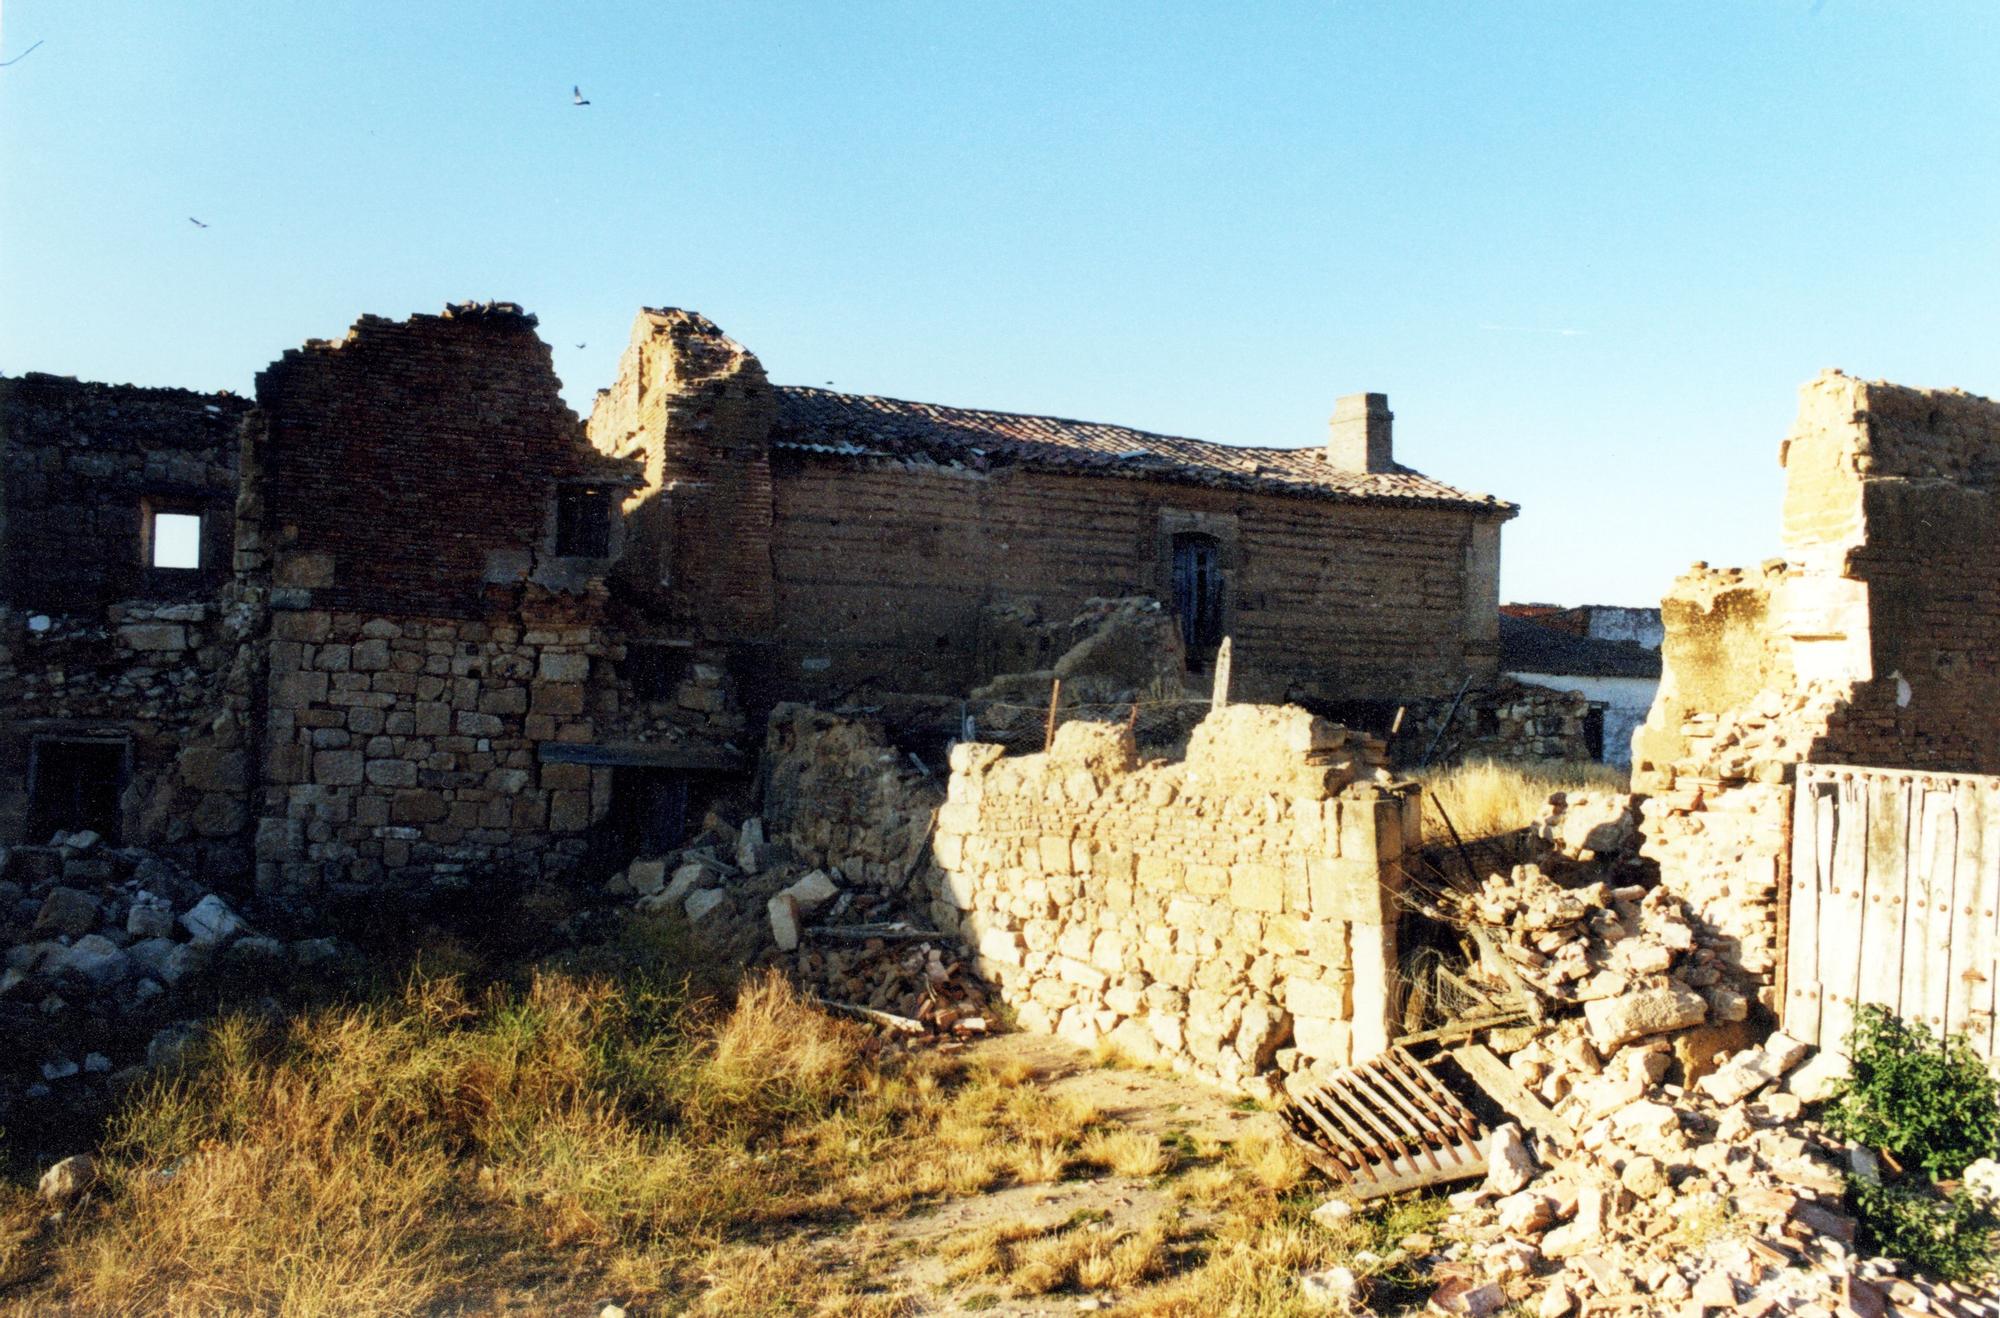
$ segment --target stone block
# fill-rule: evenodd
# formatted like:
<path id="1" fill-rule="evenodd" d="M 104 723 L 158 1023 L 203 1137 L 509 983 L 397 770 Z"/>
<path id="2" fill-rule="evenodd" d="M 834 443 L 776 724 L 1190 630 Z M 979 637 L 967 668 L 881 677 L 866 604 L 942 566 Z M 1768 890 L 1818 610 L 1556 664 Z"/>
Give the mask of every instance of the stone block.
<path id="1" fill-rule="evenodd" d="M 399 790 L 391 800 L 390 817 L 395 824 L 428 824 L 443 820 L 448 813 L 449 807 L 442 794 L 433 789 Z"/>
<path id="2" fill-rule="evenodd" d="M 545 651 L 539 657 L 537 675 L 543 682 L 579 683 L 587 679 L 590 661 L 588 655 Z"/>
<path id="3" fill-rule="evenodd" d="M 325 672 L 305 671 L 301 672 L 274 674 L 269 683 L 269 702 L 274 709 L 293 710 L 303 709 L 325 701 L 329 688 L 329 678 Z"/>
<path id="4" fill-rule="evenodd" d="M 1261 863 L 1240 863 L 1231 867 L 1230 897 L 1233 904 L 1243 910 L 1274 913 L 1284 910 L 1284 872 L 1275 866 Z"/>
<path id="5" fill-rule="evenodd" d="M 241 749 L 229 750 L 197 745 L 181 751 L 177 764 L 181 778 L 192 789 L 207 792 L 240 792 L 247 788 L 247 753 Z"/>
<path id="6" fill-rule="evenodd" d="M 577 684 L 537 682 L 531 690 L 531 708 L 533 712 L 559 718 L 572 717 L 581 713 L 584 707 L 584 688 Z"/>
<path id="7" fill-rule="evenodd" d="M 350 786 L 362 784 L 364 774 L 364 756 L 360 750 L 346 749 L 317 751 L 313 757 L 312 779 L 315 783 L 328 786 Z"/>
<path id="8" fill-rule="evenodd" d="M 142 652 L 179 653 L 188 648 L 187 630 L 183 625 L 158 623 L 130 623 L 118 627 L 117 638 L 120 646 Z"/>
<path id="9" fill-rule="evenodd" d="M 1344 1019 L 1299 1016 L 1295 1014 L 1292 1021 L 1292 1044 L 1307 1058 L 1339 1065 L 1347 1065 L 1352 1055 L 1351 1025 Z"/>
<path id="10" fill-rule="evenodd" d="M 588 828 L 591 821 L 591 798 L 588 792 L 558 791 L 551 794 L 549 816 L 549 829 L 554 832 L 577 832 Z"/>
<path id="11" fill-rule="evenodd" d="M 416 765 L 410 761 L 398 759 L 376 759 L 367 761 L 364 772 L 366 780 L 371 785 L 387 787 L 415 787 L 418 780 Z"/>

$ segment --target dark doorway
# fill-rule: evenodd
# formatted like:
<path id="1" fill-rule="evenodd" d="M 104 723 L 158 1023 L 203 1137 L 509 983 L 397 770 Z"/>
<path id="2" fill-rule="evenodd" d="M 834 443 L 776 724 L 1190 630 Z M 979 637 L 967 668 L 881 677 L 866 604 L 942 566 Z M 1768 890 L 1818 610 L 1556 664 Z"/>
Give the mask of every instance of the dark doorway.
<path id="1" fill-rule="evenodd" d="M 124 784 L 128 746 L 122 741 L 48 738 L 35 741 L 31 749 L 28 839 L 41 844 L 60 831 L 94 830 L 113 844 L 119 840 L 119 800 Z"/>
<path id="2" fill-rule="evenodd" d="M 627 857 L 661 855 L 680 847 L 686 841 L 689 798 L 687 775 L 679 771 L 637 766 L 619 766 L 613 769 L 611 821 Z"/>
<path id="3" fill-rule="evenodd" d="M 1173 538 L 1173 581 L 1174 601 L 1190 671 L 1203 671 L 1211 664 L 1223 638 L 1224 577 L 1219 543 L 1213 536 L 1197 533 L 1182 533 Z"/>
<path id="4" fill-rule="evenodd" d="M 1594 761 L 1602 762 L 1605 757 L 1605 706 L 1593 704 L 1588 710 L 1582 721 L 1582 729 L 1589 756 Z"/>

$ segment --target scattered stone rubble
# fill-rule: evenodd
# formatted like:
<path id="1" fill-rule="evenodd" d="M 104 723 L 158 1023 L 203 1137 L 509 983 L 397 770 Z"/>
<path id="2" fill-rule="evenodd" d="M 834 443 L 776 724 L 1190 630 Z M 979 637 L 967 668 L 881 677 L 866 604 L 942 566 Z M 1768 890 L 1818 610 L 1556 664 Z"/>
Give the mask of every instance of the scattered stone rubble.
<path id="1" fill-rule="evenodd" d="M 1831 1096 L 1841 1063 L 1756 1023 L 1729 956 L 1732 948 L 1665 886 L 1628 883 L 1639 812 L 1630 797 L 1556 797 L 1534 829 L 1542 857 L 1458 895 L 1459 917 L 1489 953 L 1467 971 L 1499 1000 L 1526 993 L 1545 1020 L 1479 1030 L 1476 1036 L 1555 1120 L 1500 1125 L 1490 1138 L 1488 1180 L 1453 1197 L 1448 1246 L 1414 1237 L 1404 1245 L 1441 1282 L 1431 1304 L 1436 1312 L 1484 1316 L 1515 1304 L 1544 1318 L 1589 1313 L 1877 1318 L 1887 1313 L 2000 1314 L 1992 1288 L 1927 1281 L 1894 1260 L 1862 1256 L 1856 1245 L 1857 1223 L 1842 1207 L 1852 1150 L 1812 1120 L 1808 1107 Z"/>
<path id="2" fill-rule="evenodd" d="M 764 843 L 742 844 L 761 835 L 761 820 L 753 816 L 736 831 L 739 855 L 756 855 L 754 872 L 726 856 L 729 824 L 713 816 L 698 843 L 666 856 L 635 860 L 608 882 L 608 893 L 633 897 L 636 911 L 685 922 L 706 947 L 741 964 L 780 966 L 795 983 L 813 990 L 830 1005 L 858 1010 L 911 1034 L 964 1035 L 984 1032 L 991 1015 L 986 992 L 955 940 L 924 928 L 894 896 L 850 880 L 838 869 L 808 868 Z"/>
<path id="3" fill-rule="evenodd" d="M 0 973 L 0 1032 L 10 1045 L 0 1057 L 0 1127 L 36 1128 L 47 1114 L 93 1107 L 148 1065 L 170 1060 L 194 1030 L 189 1018 L 212 1008 L 218 986 L 224 981 L 253 986 L 329 965 L 344 955 L 341 945 L 326 936 L 285 941 L 266 932 L 222 896 L 205 889 L 176 864 L 148 851 L 110 847 L 95 832 L 58 833 L 48 845 L 0 847 L 0 944 L 6 952 Z"/>

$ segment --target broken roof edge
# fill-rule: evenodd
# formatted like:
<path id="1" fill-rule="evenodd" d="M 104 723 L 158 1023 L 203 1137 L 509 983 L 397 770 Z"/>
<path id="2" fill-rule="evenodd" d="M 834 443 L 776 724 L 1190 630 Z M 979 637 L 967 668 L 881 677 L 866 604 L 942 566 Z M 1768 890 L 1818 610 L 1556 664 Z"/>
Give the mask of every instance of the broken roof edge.
<path id="1" fill-rule="evenodd" d="M 1520 506 L 1492 495 L 1461 490 L 1399 463 L 1382 472 L 1351 473 L 1330 466 L 1323 444 L 1290 448 L 1240 445 L 1042 414 L 937 404 L 809 386 L 773 385 L 781 407 L 772 435 L 775 448 L 835 457 L 886 458 L 969 456 L 981 467 L 1013 466 L 1246 489 L 1337 502 L 1465 509 L 1506 521 L 1518 515 Z M 853 414 L 837 418 L 803 416 L 816 403 Z M 861 443 L 848 434 L 826 434 L 828 423 L 860 430 Z M 857 422 L 863 412 L 880 421 L 876 427 Z"/>

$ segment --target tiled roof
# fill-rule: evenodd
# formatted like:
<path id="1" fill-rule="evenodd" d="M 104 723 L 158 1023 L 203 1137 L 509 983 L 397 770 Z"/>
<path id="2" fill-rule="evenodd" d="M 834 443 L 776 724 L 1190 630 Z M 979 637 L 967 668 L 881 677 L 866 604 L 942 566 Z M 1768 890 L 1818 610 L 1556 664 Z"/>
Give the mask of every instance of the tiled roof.
<path id="1" fill-rule="evenodd" d="M 1615 641 L 1582 636 L 1537 622 L 1503 613 L 1500 618 L 1501 664 L 1504 671 L 1537 673 L 1561 676 L 1589 676 L 1659 678 L 1662 672 L 1661 654 L 1631 641 Z"/>
<path id="2" fill-rule="evenodd" d="M 983 471 L 1014 465 L 1295 494 L 1310 497 L 1476 508 L 1511 517 L 1517 508 L 1491 496 L 1460 491 L 1402 466 L 1380 473 L 1345 472 L 1329 467 L 1323 448 L 1254 448 L 1159 434 L 1114 425 L 922 403 L 796 386 L 778 386 L 773 441 L 780 448 L 857 457 L 921 458 Z"/>

